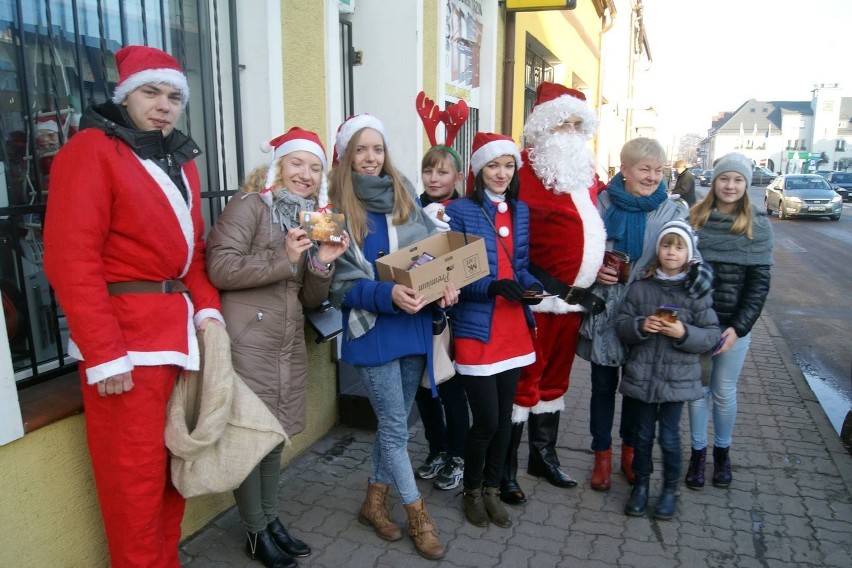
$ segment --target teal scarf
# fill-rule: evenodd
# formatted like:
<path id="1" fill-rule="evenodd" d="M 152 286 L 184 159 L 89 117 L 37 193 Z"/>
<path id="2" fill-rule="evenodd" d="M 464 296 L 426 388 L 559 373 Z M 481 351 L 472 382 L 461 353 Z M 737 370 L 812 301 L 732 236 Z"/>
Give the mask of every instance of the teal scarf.
<path id="1" fill-rule="evenodd" d="M 607 189 L 612 204 L 605 213 L 603 219 L 608 239 L 614 241 L 613 248 L 618 251 L 628 254 L 631 260 L 638 260 L 642 254 L 644 237 L 648 212 L 653 211 L 668 198 L 664 184 L 661 182 L 657 189 L 651 195 L 644 197 L 637 197 L 629 194 L 624 187 L 624 179 L 622 174 L 618 173 L 609 182 Z"/>

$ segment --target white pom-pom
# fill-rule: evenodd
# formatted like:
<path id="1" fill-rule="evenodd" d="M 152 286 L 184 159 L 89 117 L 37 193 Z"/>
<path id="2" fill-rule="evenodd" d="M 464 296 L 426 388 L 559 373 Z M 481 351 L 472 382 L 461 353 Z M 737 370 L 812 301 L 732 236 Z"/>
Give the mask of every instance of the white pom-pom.
<path id="1" fill-rule="evenodd" d="M 263 153 L 269 153 L 273 151 L 273 149 L 272 145 L 268 142 L 263 142 L 265 143 L 261 144 L 260 149 Z"/>
<path id="2" fill-rule="evenodd" d="M 499 228 L 498 233 L 501 237 L 505 238 L 509 236 L 510 232 L 508 227 L 504 226 L 503 226 Z"/>
<path id="3" fill-rule="evenodd" d="M 497 206 L 497 211 L 500 213 L 505 213 L 508 209 L 508 205 L 504 202 L 500 202 Z"/>

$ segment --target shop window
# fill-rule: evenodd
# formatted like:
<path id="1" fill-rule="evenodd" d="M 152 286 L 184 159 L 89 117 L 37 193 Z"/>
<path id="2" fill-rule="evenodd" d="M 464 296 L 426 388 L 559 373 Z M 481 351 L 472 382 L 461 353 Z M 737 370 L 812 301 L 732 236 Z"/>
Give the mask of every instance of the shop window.
<path id="1" fill-rule="evenodd" d="M 554 78 L 554 69 L 541 55 L 537 53 L 528 46 L 526 52 L 525 76 L 524 89 L 524 121 L 529 116 L 536 99 L 536 88 L 543 82 L 553 82 Z"/>
<path id="2" fill-rule="evenodd" d="M 836 144 L 835 151 L 840 152 L 844 152 L 845 150 L 846 145 L 846 141 L 843 139 L 837 139 Z"/>
<path id="3" fill-rule="evenodd" d="M 76 364 L 65 353 L 69 329 L 44 276 L 42 260 L 42 222 L 50 184 L 50 169 L 53 158 L 64 143 L 77 132 L 82 111 L 91 104 L 104 102 L 110 97 L 118 79 L 114 53 L 124 45 L 143 44 L 166 50 L 179 59 L 189 79 L 193 97 L 177 126 L 197 141 L 205 152 L 197 162 L 202 179 L 205 218 L 211 222 L 221 211 L 227 190 L 221 187 L 226 160 L 221 160 L 216 108 L 224 109 L 223 100 L 214 98 L 230 70 L 219 69 L 211 59 L 211 35 L 220 33 L 206 25 L 208 4 L 202 0 L 167 1 L 118 0 L 111 2 L 88 0 L 0 0 L 0 198 L 0 289 L 16 382 L 20 388 L 71 372 Z"/>

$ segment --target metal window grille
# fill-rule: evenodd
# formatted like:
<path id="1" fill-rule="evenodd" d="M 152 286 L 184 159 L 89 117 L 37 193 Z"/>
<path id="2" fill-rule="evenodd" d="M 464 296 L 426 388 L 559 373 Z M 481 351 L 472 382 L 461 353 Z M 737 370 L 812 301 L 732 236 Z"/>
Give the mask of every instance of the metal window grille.
<path id="1" fill-rule="evenodd" d="M 462 160 L 462 171 L 466 184 L 469 169 L 471 149 L 474 135 L 479 129 L 479 109 L 470 107 L 469 110 L 469 117 L 458 133 L 452 145 L 453 149 L 458 153 Z M 450 104 L 455 101 L 445 101 L 445 107 Z"/>
<path id="2" fill-rule="evenodd" d="M 344 119 L 355 114 L 354 111 L 354 85 L 353 87 L 354 75 L 353 68 L 355 61 L 355 51 L 353 45 L 353 37 L 352 22 L 342 19 L 339 23 L 340 42 L 341 50 L 341 67 L 342 107 Z"/>
<path id="3" fill-rule="evenodd" d="M 543 81 L 552 82 L 554 78 L 554 68 L 547 63 L 543 58 L 528 48 L 526 52 L 525 61 L 524 105 L 524 122 L 529 115 L 536 100 L 536 90 Z"/>
<path id="4" fill-rule="evenodd" d="M 48 193 L 51 161 L 61 146 L 76 132 L 81 112 L 89 105 L 109 99 L 118 77 L 113 53 L 126 44 L 144 44 L 169 51 L 180 61 L 190 81 L 193 97 L 177 127 L 192 136 L 205 151 L 198 163 L 204 189 L 205 215 L 210 222 L 220 213 L 229 190 L 221 187 L 229 160 L 224 160 L 222 116 L 238 108 L 238 87 L 233 107 L 224 108 L 222 82 L 234 79 L 234 70 L 221 68 L 218 57 L 221 40 L 230 42 L 233 54 L 236 48 L 235 26 L 222 26 L 229 38 L 220 36 L 218 3 L 203 0 L 0 0 L 0 195 L 0 289 L 16 380 L 19 387 L 32 385 L 73 370 L 75 366 L 64 351 L 68 336 L 67 324 L 46 281 L 42 266 L 42 221 Z M 242 178 L 242 158 L 238 143 L 237 170 Z M 234 2 L 228 20 L 233 22 Z M 214 26 L 207 25 L 213 15 Z"/>

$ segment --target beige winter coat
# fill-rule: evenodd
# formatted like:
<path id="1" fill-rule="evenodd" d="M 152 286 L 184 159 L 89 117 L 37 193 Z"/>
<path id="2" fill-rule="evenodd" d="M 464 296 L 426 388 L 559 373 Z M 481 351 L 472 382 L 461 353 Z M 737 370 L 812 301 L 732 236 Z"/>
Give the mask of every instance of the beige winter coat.
<path id="1" fill-rule="evenodd" d="M 333 269 L 324 274 L 314 269 L 305 253 L 293 271 L 284 249 L 286 234 L 277 223 L 272 223 L 270 210 L 257 193 L 238 193 L 229 202 L 207 236 L 207 269 L 211 282 L 221 290 L 222 311 L 230 338 L 234 369 L 277 417 L 288 434 L 293 435 L 304 430 L 306 419 L 306 391 L 307 363 L 302 306 L 315 307 L 326 298 Z"/>

